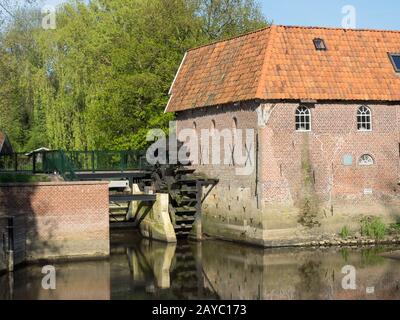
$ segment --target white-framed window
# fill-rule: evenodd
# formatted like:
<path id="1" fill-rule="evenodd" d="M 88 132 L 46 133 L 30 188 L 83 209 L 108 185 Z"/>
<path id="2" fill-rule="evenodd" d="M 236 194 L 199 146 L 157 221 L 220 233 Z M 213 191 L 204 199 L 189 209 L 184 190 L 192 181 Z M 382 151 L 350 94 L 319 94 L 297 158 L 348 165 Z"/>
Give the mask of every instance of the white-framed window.
<path id="1" fill-rule="evenodd" d="M 295 119 L 296 131 L 304 132 L 305 131 L 311 131 L 311 114 L 310 109 L 304 106 L 301 106 L 296 109 Z"/>
<path id="2" fill-rule="evenodd" d="M 366 106 L 362 106 L 358 109 L 357 114 L 357 127 L 358 131 L 371 131 L 372 129 L 372 114 L 370 108 L 369 108 Z"/>
<path id="3" fill-rule="evenodd" d="M 360 166 L 370 166 L 374 165 L 375 162 L 372 156 L 368 154 L 365 154 L 361 156 L 358 163 L 359 163 Z"/>

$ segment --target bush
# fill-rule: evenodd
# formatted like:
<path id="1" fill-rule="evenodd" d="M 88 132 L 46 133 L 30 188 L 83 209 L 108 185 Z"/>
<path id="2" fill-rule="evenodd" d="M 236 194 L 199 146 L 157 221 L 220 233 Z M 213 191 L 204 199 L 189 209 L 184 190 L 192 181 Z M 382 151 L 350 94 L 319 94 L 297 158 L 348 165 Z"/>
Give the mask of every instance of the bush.
<path id="1" fill-rule="evenodd" d="M 317 201 L 311 197 L 305 196 L 304 195 L 304 199 L 301 200 L 300 205 L 300 216 L 298 222 L 304 226 L 310 228 L 316 227 L 320 226 L 320 222 L 318 220 L 318 208 Z"/>
<path id="2" fill-rule="evenodd" d="M 391 235 L 400 235 L 400 223 L 393 223 L 395 224 L 390 224 L 388 229 L 388 233 Z"/>
<path id="3" fill-rule="evenodd" d="M 44 182 L 48 182 L 51 180 L 48 175 L 34 174 L 36 175 L 30 174 L 12 173 L 8 173 L 2 172 L 4 173 L 0 173 L 0 183 L 29 183 Z"/>
<path id="4" fill-rule="evenodd" d="M 387 234 L 388 230 L 387 226 L 382 222 L 380 218 L 376 217 L 366 217 L 361 220 L 361 235 L 377 239 L 381 239 Z"/>
<path id="5" fill-rule="evenodd" d="M 346 226 L 344 226 L 341 230 L 339 234 L 340 237 L 344 239 L 350 236 L 350 231 L 348 227 Z"/>

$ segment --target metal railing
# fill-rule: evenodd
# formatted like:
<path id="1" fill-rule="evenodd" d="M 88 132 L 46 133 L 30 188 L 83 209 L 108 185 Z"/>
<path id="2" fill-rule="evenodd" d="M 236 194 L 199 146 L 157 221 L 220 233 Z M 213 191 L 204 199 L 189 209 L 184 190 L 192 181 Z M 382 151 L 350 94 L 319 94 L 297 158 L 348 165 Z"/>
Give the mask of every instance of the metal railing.
<path id="1" fill-rule="evenodd" d="M 33 171 L 33 162 L 31 157 L 23 153 L 15 153 L 11 154 L 8 154 L 0 155 L 0 170 L 5 171 L 14 172 Z"/>
<path id="2" fill-rule="evenodd" d="M 65 180 L 76 180 L 76 175 L 73 166 L 63 151 L 49 151 L 33 155 L 33 160 L 35 171 L 34 169 L 33 173 L 57 173 L 61 175 Z M 39 165 L 41 165 L 41 170 L 39 169 Z"/>
<path id="3" fill-rule="evenodd" d="M 17 153 L 6 155 L 0 155 L 0 171 L 7 172 L 31 173 L 35 174 L 40 173 L 58 173 L 66 180 L 76 180 L 76 172 L 120 171 L 127 171 L 144 170 L 149 169 L 149 165 L 146 159 L 144 151 L 65 151 L 57 150 L 55 151 L 42 151 L 28 154 L 26 153 Z"/>
<path id="4" fill-rule="evenodd" d="M 145 152 L 141 151 L 67 151 L 65 153 L 67 157 L 76 171 L 85 172 L 108 171 L 143 170 L 149 167 L 145 156 Z"/>

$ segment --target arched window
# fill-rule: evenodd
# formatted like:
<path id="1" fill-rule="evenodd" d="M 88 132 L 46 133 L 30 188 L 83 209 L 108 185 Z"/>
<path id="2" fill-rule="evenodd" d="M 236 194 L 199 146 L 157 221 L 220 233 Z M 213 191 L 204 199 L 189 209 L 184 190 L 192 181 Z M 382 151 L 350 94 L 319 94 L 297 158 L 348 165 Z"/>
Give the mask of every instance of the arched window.
<path id="1" fill-rule="evenodd" d="M 210 133 L 213 134 L 214 134 L 216 128 L 216 124 L 215 120 L 212 120 L 211 123 L 211 128 Z"/>
<path id="2" fill-rule="evenodd" d="M 233 117 L 232 121 L 232 125 L 233 129 L 237 129 L 238 123 L 237 118 L 235 117 Z"/>
<path id="3" fill-rule="evenodd" d="M 296 115 L 295 119 L 296 125 L 296 131 L 311 131 L 311 114 L 310 109 L 304 106 L 300 106 L 300 107 L 296 109 Z"/>
<path id="4" fill-rule="evenodd" d="M 370 166 L 374 165 L 374 160 L 372 156 L 368 154 L 364 154 L 366 155 L 362 155 L 359 160 L 359 165 L 362 166 Z"/>
<path id="5" fill-rule="evenodd" d="M 371 111 L 368 107 L 364 106 L 362 106 L 358 109 L 357 114 L 357 127 L 359 131 L 371 131 L 372 129 L 372 118 Z"/>
<path id="6" fill-rule="evenodd" d="M 196 130 L 197 128 L 197 123 L 195 122 L 193 122 L 193 129 Z"/>

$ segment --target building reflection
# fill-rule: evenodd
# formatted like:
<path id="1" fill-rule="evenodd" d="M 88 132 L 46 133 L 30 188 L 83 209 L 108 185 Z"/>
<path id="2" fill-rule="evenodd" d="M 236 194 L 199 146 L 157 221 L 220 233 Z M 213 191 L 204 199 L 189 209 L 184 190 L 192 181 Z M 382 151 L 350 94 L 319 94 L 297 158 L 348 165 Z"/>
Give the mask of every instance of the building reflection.
<path id="1" fill-rule="evenodd" d="M 202 245 L 198 243 L 181 242 L 178 244 L 168 244 L 142 239 L 137 246 L 126 248 L 131 279 L 131 284 L 130 288 L 125 288 L 132 294 L 128 297 L 134 298 L 139 296 L 149 298 L 149 295 L 156 298 L 167 299 L 182 299 L 211 298 L 218 299 L 218 296 L 204 285 L 204 276 L 201 261 L 201 249 Z M 113 281 L 113 285 L 115 296 L 120 297 L 118 293 L 122 279 L 116 282 Z"/>
<path id="2" fill-rule="evenodd" d="M 357 249 L 263 249 L 216 241 L 207 241 L 200 243 L 181 243 L 176 246 L 144 240 L 138 246 L 128 249 L 129 263 L 133 281 L 137 286 L 141 283 L 143 287 L 139 291 L 145 292 L 156 298 L 181 299 L 202 298 L 227 299 L 259 299 L 263 300 L 280 299 L 400 299 L 400 261 L 383 258 L 380 254 L 386 249 L 369 248 Z M 342 274 L 342 268 L 347 265 L 355 266 L 357 290 L 343 290 L 342 281 L 346 274 Z"/>
<path id="3" fill-rule="evenodd" d="M 132 274 L 133 281 L 138 282 L 150 283 L 161 289 L 165 289 L 170 288 L 171 284 L 170 275 L 171 269 L 171 265 L 175 256 L 176 244 L 164 244 L 160 242 L 151 242 L 147 240 L 143 240 L 140 246 L 133 248 L 127 248 L 127 255 L 129 264 L 129 268 Z"/>
<path id="4" fill-rule="evenodd" d="M 400 261 L 386 259 L 380 256 L 382 250 L 374 248 L 357 250 L 349 249 L 324 249 L 300 250 L 290 249 L 268 250 L 252 248 L 242 248 L 232 244 L 225 244 L 216 246 L 209 243 L 203 243 L 203 268 L 214 289 L 222 299 L 260 299 L 264 300 L 277 299 L 300 299 L 304 300 L 321 299 L 400 299 Z M 342 274 L 342 268 L 347 265 L 354 266 L 356 271 L 356 290 L 343 290 L 342 281 L 346 274 Z"/>

